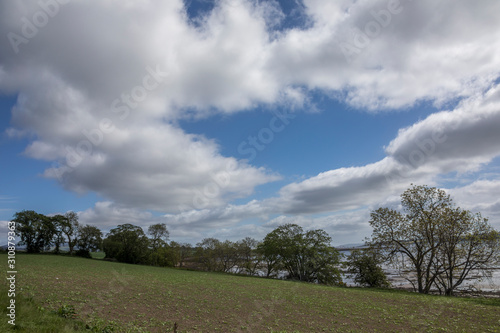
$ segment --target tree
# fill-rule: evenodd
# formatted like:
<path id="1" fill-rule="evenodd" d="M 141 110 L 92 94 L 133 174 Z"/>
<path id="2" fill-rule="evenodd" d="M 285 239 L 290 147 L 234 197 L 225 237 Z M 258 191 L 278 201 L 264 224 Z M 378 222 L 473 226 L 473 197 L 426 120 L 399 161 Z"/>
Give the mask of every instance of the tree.
<path id="1" fill-rule="evenodd" d="M 136 264 L 143 264 L 147 262 L 149 241 L 141 227 L 135 226 L 131 224 L 123 224 L 111 229 L 103 243 L 103 249 L 106 254 L 106 258 L 114 258 L 121 262 Z"/>
<path id="2" fill-rule="evenodd" d="M 340 255 L 337 250 L 330 246 L 331 239 L 325 231 L 321 230 L 312 230 L 304 233 L 302 228 L 295 224 L 285 224 L 275 229 L 266 236 L 260 247 L 262 254 L 269 259 L 271 259 L 274 267 L 280 266 L 287 271 L 289 279 L 326 284 L 337 284 L 341 282 L 340 272 L 337 267 L 340 261 Z"/>
<path id="3" fill-rule="evenodd" d="M 74 211 L 70 211 L 64 214 L 64 219 L 60 219 L 60 231 L 66 236 L 69 249 L 70 256 L 73 252 L 74 248 L 78 241 L 77 235 L 79 230 L 79 223 L 78 216 Z"/>
<path id="4" fill-rule="evenodd" d="M 493 229 L 487 225 L 485 221 L 475 217 L 468 211 L 455 207 L 449 195 L 444 191 L 433 187 L 413 185 L 401 195 L 402 212 L 387 208 L 380 208 L 371 213 L 370 224 L 373 228 L 372 238 L 369 244 L 374 248 L 383 250 L 386 260 L 402 270 L 406 270 L 406 260 L 410 263 L 411 273 L 405 276 L 419 293 L 429 293 L 432 286 L 440 286 L 444 287 L 446 294 L 451 294 L 464 280 L 471 269 L 480 269 L 490 265 L 498 250 L 498 243 L 499 239 Z M 462 271 L 457 280 L 457 269 L 466 268 Z M 449 281 L 443 286 L 445 279 Z"/>
<path id="5" fill-rule="evenodd" d="M 68 243 L 69 249 L 69 254 L 71 255 L 77 242 L 77 236 L 79 224 L 78 219 L 78 215 L 71 211 L 63 215 L 59 214 L 51 217 L 52 222 L 56 229 L 56 233 L 54 237 L 53 242 L 55 246 L 55 253 L 59 253 L 59 249 L 61 244 Z"/>
<path id="6" fill-rule="evenodd" d="M 474 215 L 467 211 L 456 210 L 450 213 L 450 218 L 444 221 L 444 225 L 443 232 L 441 236 L 442 241 L 436 257 L 436 268 L 438 272 L 435 283 L 438 289 L 446 295 L 452 295 L 455 289 L 462 284 L 471 271 L 475 271 L 486 276 L 491 276 L 491 270 L 487 269 L 498 262 L 500 254 L 500 233 L 496 231 L 488 224 L 488 220 L 482 217 L 479 213 Z"/>
<path id="7" fill-rule="evenodd" d="M 345 264 L 347 267 L 347 272 L 353 276 L 356 283 L 362 286 L 384 288 L 389 287 L 389 283 L 386 275 L 380 265 L 381 261 L 376 252 L 370 249 L 362 250 L 355 248 L 348 257 Z"/>
<path id="8" fill-rule="evenodd" d="M 49 217 L 55 228 L 56 232 L 54 236 L 52 241 L 55 247 L 54 251 L 55 255 L 60 253 L 60 248 L 65 242 L 65 238 L 61 228 L 64 223 L 65 219 L 65 217 L 61 215 L 54 215 L 56 216 Z"/>
<path id="9" fill-rule="evenodd" d="M 196 252 L 198 260 L 207 271 L 230 272 L 237 266 L 238 260 L 238 251 L 234 243 L 228 240 L 222 242 L 214 238 L 206 238 L 202 240 L 202 242 L 198 243 Z"/>
<path id="10" fill-rule="evenodd" d="M 219 261 L 218 254 L 219 249 L 221 246 L 220 241 L 214 238 L 204 238 L 200 243 L 196 244 L 197 248 L 196 249 L 196 256 L 199 263 L 203 266 L 205 270 L 210 271 L 222 271 L 222 266 Z"/>
<path id="11" fill-rule="evenodd" d="M 148 228 L 148 234 L 151 236 L 150 241 L 151 246 L 153 250 L 154 251 L 160 247 L 166 244 L 169 238 L 169 232 L 167 228 L 165 223 L 150 225 Z"/>
<path id="12" fill-rule="evenodd" d="M 282 264 L 279 245 L 276 237 L 272 236 L 268 234 L 262 242 L 258 244 L 256 252 L 258 256 L 262 259 L 263 265 L 265 272 L 267 278 L 273 278 L 277 276 L 279 272 L 282 268 Z"/>
<path id="13" fill-rule="evenodd" d="M 162 246 L 158 248 L 154 251 L 151 251 L 150 256 L 150 264 L 156 266 L 165 267 L 175 267 L 179 262 L 180 258 L 180 254 L 178 244 L 172 241 L 171 244 Z"/>
<path id="14" fill-rule="evenodd" d="M 192 245 L 188 243 L 184 243 L 178 244 L 176 243 L 179 254 L 179 267 L 183 267 L 186 260 L 187 259 L 193 254 L 193 249 Z"/>
<path id="15" fill-rule="evenodd" d="M 249 275 L 256 275 L 261 262 L 261 258 L 256 251 L 258 244 L 257 240 L 250 237 L 247 237 L 242 240 L 235 243 L 238 259 L 237 258 L 238 263 L 239 273 L 243 273 L 244 272 Z"/>
<path id="16" fill-rule="evenodd" d="M 79 226 L 78 232 L 79 236 L 78 240 L 77 238 L 78 254 L 82 256 L 90 257 L 90 252 L 98 250 L 102 248 L 102 241 L 103 243 L 102 237 L 103 235 L 100 229 L 95 226 L 87 225 L 83 226 Z"/>
<path id="17" fill-rule="evenodd" d="M 14 218 L 12 221 L 16 223 L 16 233 L 21 239 L 18 245 L 26 245 L 26 249 L 28 253 L 39 253 L 44 250 L 48 250 L 53 241 L 53 239 L 57 232 L 52 219 L 44 215 L 31 210 L 23 210 L 23 211 L 15 213 Z"/>

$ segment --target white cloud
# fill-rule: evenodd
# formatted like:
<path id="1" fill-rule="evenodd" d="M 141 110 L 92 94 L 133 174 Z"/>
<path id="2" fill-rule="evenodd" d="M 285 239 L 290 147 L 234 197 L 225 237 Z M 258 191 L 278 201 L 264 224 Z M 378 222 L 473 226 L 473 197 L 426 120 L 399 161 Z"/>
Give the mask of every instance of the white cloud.
<path id="1" fill-rule="evenodd" d="M 404 164 L 409 164 L 416 168 L 421 164 L 432 164 L 442 173 L 454 170 L 459 171 L 469 171 L 477 168 L 482 164 L 487 163 L 500 154 L 500 133 L 498 129 L 500 125 L 500 86 L 498 85 L 483 94 L 479 94 L 463 101 L 452 111 L 445 111 L 436 113 L 408 128 L 400 130 L 398 136 L 389 145 L 386 150 L 389 155 L 394 157 Z"/>
<path id="2" fill-rule="evenodd" d="M 149 225 L 157 223 L 161 223 L 162 219 L 154 216 L 149 212 L 132 208 L 130 208 L 118 205 L 111 202 L 106 201 L 104 202 L 97 202 L 93 208 L 90 208 L 84 211 L 78 212 L 79 222 L 83 225 L 88 224 L 97 226 L 106 232 L 120 224 L 126 224 L 128 223 L 142 227 L 146 231 Z"/>
<path id="3" fill-rule="evenodd" d="M 343 168 L 327 171 L 298 183 L 289 184 L 280 190 L 281 200 L 288 202 L 289 207 L 286 212 L 298 214 L 305 213 L 318 213 L 359 208 L 379 202 L 389 196 L 402 191 L 412 183 L 434 185 L 438 179 L 438 175 L 450 172 L 468 172 L 476 170 L 500 154 L 500 86 L 497 85 L 485 93 L 463 101 L 455 110 L 438 112 L 408 128 L 400 130 L 397 137 L 386 147 L 387 157 L 378 162 L 358 167 Z"/>
<path id="4" fill-rule="evenodd" d="M 54 162 L 54 166 L 45 171 L 45 176 L 55 178 L 67 189 L 78 192 L 93 191 L 116 203 L 100 203 L 83 215 L 88 220 L 102 216 L 100 210 L 120 217 L 126 206 L 135 209 L 151 209 L 172 214 L 167 218 L 174 224 L 212 225 L 222 228 L 234 226 L 239 219 L 271 214 L 310 214 L 363 208 L 400 192 L 412 182 L 433 183 L 439 173 L 476 170 L 499 154 L 499 88 L 493 84 L 500 75 L 500 1 L 487 0 L 477 3 L 465 0 L 428 0 L 395 2 L 382 0 L 303 1 L 306 25 L 279 31 L 273 29 L 284 19 L 276 3 L 235 0 L 221 1 L 194 25 L 188 16 L 182 0 L 137 2 L 110 0 L 97 2 L 73 1 L 64 5 L 21 44 L 14 47 L 8 37 L 0 39 L 0 92 L 20 96 L 12 112 L 12 126 L 7 133 L 13 138 L 23 136 L 31 140 L 24 153 L 33 158 Z M 455 110 L 439 112 L 409 128 L 403 129 L 386 149 L 387 157 L 370 165 L 326 171 L 302 182 L 286 185 L 277 197 L 241 206 L 229 205 L 233 199 L 251 196 L 255 187 L 279 179 L 273 172 L 220 153 L 220 147 L 209 138 L 187 134 L 175 124 L 177 120 L 188 117 L 207 117 L 216 113 L 231 114 L 263 105 L 305 106 L 313 89 L 334 97 L 350 105 L 377 112 L 389 109 L 398 109 L 429 101 L 438 106 L 464 99 Z M 43 10 L 37 1 L 5 1 L 0 4 L 0 35 L 26 35 L 26 19 L 32 23 L 36 14 Z M 133 210 L 131 219 L 145 224 L 150 215 Z M 221 225 L 213 224 L 219 217 Z M 351 52 L 346 56 L 346 44 Z"/>
<path id="5" fill-rule="evenodd" d="M 500 179 L 494 179 L 492 180 L 477 180 L 468 185 L 447 190 L 457 204 L 463 208 L 470 210 L 474 213 L 480 212 L 482 216 L 488 218 L 491 225 L 500 231 Z"/>
<path id="6" fill-rule="evenodd" d="M 45 173 L 46 177 L 60 178 L 65 188 L 78 192 L 94 191 L 123 204 L 166 212 L 183 210 L 187 207 L 198 209 L 218 206 L 229 200 L 251 194 L 255 186 L 278 178 L 261 168 L 255 168 L 235 159 L 221 156 L 218 152 L 218 146 L 211 141 L 199 136 L 187 135 L 179 129 L 167 124 L 154 125 L 137 127 L 132 125 L 125 129 L 117 129 L 108 137 L 104 138 L 99 146 L 93 146 L 91 154 L 78 154 L 78 150 L 70 147 L 61 147 L 61 167 L 49 169 Z"/>
<path id="7" fill-rule="evenodd" d="M 497 129 L 500 128 L 500 101 L 499 96 L 500 86 L 496 86 L 485 93 L 463 101 L 452 111 L 444 111 L 433 114 L 410 127 L 400 130 L 396 138 L 390 142 L 386 150 L 388 156 L 380 161 L 359 167 L 341 168 L 324 172 L 303 181 L 284 186 L 280 191 L 278 197 L 255 201 L 243 206 L 231 206 L 216 211 L 190 212 L 184 216 L 190 216 L 189 223 L 194 225 L 206 223 L 208 220 L 229 222 L 226 224 L 212 227 L 228 228 L 236 226 L 238 221 L 264 214 L 282 214 L 265 225 L 267 227 L 275 227 L 284 223 L 297 223 L 305 227 L 322 228 L 332 232 L 339 239 L 345 239 L 339 243 L 360 242 L 355 236 L 361 234 L 368 236 L 368 211 L 381 206 L 398 206 L 399 195 L 413 183 L 440 186 L 441 175 L 453 172 L 463 173 L 476 171 L 500 154 L 500 137 Z M 490 216 L 493 226 L 499 227 L 500 208 L 498 179 L 473 182 L 469 185 L 448 190 L 456 198 L 458 204 L 474 211 L 481 211 L 484 216 Z M 228 211 L 232 212 L 231 219 L 220 219 Z M 171 216 L 170 218 L 178 221 L 182 216 Z M 316 214 L 331 214 L 318 218 Z"/>
<path id="8" fill-rule="evenodd" d="M 157 64 L 171 75 L 156 97 L 165 108 L 150 112 L 158 116 L 178 117 L 183 115 L 182 108 L 189 107 L 203 114 L 210 112 L 233 112 L 250 108 L 260 103 L 274 103 L 289 86 L 300 86 L 342 92 L 346 101 L 356 106 L 371 108 L 396 108 L 414 104 L 418 100 L 446 101 L 468 96 L 487 87 L 499 74 L 499 23 L 495 14 L 500 8 L 497 1 L 483 1 L 480 7 L 469 1 L 400 1 L 400 5 L 393 7 L 385 0 L 328 2 L 315 0 L 305 1 L 305 13 L 311 22 L 307 28 L 296 28 L 278 32 L 272 30 L 273 22 L 281 16 L 275 4 L 244 1 L 222 1 L 195 26 L 189 23 L 181 0 L 167 2 L 127 3 L 112 1 L 93 3 L 74 1 L 60 8 L 59 12 L 26 44 L 21 44 L 19 54 L 14 54 L 8 39 L 2 40 L 3 79 L 0 85 L 4 90 L 16 91 L 42 69 L 48 69 L 66 83 L 94 100 L 111 103 L 110 96 L 117 96 L 133 87 L 142 78 L 144 68 Z M 22 34 L 22 16 L 29 18 L 41 8 L 37 3 L 25 1 L 23 5 L 8 3 L 3 4 L 2 31 Z M 355 44 L 364 28 L 377 25 L 381 28 L 360 47 L 352 63 L 348 63 L 341 48 L 342 43 Z M 390 13 L 385 23 L 383 13 Z M 87 24 L 90 16 L 93 24 Z"/>

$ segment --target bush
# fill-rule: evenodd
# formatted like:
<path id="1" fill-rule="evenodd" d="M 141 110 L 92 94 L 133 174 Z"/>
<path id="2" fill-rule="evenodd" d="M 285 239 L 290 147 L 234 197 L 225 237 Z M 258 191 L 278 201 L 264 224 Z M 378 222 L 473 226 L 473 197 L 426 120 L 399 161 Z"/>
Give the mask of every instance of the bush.
<path id="1" fill-rule="evenodd" d="M 390 286 L 385 273 L 381 267 L 375 251 L 369 249 L 367 250 L 354 250 L 348 258 L 345 264 L 348 269 L 348 273 L 354 277 L 354 281 L 358 284 L 365 287 L 386 288 Z"/>
<path id="2" fill-rule="evenodd" d="M 92 258 L 90 252 L 88 250 L 80 249 L 79 250 L 75 252 L 75 256 L 77 256 L 87 258 Z"/>

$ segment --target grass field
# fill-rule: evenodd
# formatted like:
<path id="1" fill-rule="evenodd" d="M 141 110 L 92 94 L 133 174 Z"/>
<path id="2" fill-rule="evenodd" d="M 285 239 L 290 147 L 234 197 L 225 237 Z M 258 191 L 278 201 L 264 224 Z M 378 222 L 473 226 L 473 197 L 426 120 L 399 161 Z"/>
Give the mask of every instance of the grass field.
<path id="1" fill-rule="evenodd" d="M 22 291 L 18 298 L 26 304 L 18 312 L 18 322 L 25 328 L 31 325 L 40 317 L 53 319 L 56 323 L 46 324 L 56 328 L 60 324 L 60 333 L 83 329 L 79 322 L 85 322 L 95 332 L 162 332 L 172 332 L 174 323 L 178 323 L 178 332 L 500 332 L 500 300 L 486 299 L 467 299 L 420 295 L 401 291 L 372 290 L 355 288 L 338 288 L 275 280 L 114 263 L 100 260 L 48 255 L 28 255 L 18 254 L 16 263 L 18 271 L 17 289 Z M 64 319 L 50 312 L 71 308 L 75 310 L 77 321 Z M 7 298 L 2 294 L 2 320 L 0 330 L 5 331 L 9 326 L 5 315 Z M 7 255 L 0 255 L 1 262 L 7 264 Z M 45 332 L 58 332 L 48 328 Z"/>
<path id="2" fill-rule="evenodd" d="M 103 252 L 91 252 L 91 257 L 94 259 L 104 259 L 105 255 L 105 253 Z"/>

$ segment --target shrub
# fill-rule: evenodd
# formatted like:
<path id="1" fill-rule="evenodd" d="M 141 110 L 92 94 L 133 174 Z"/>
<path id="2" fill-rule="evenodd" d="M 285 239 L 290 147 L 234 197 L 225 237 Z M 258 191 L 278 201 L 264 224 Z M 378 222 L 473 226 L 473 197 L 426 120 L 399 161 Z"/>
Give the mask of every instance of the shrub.
<path id="1" fill-rule="evenodd" d="M 386 288 L 390 286 L 385 273 L 381 267 L 375 251 L 369 249 L 367 250 L 356 250 L 352 251 L 351 255 L 347 258 L 346 265 L 348 269 L 348 273 L 354 277 L 354 281 L 358 284 L 365 287 L 379 287 Z"/>

